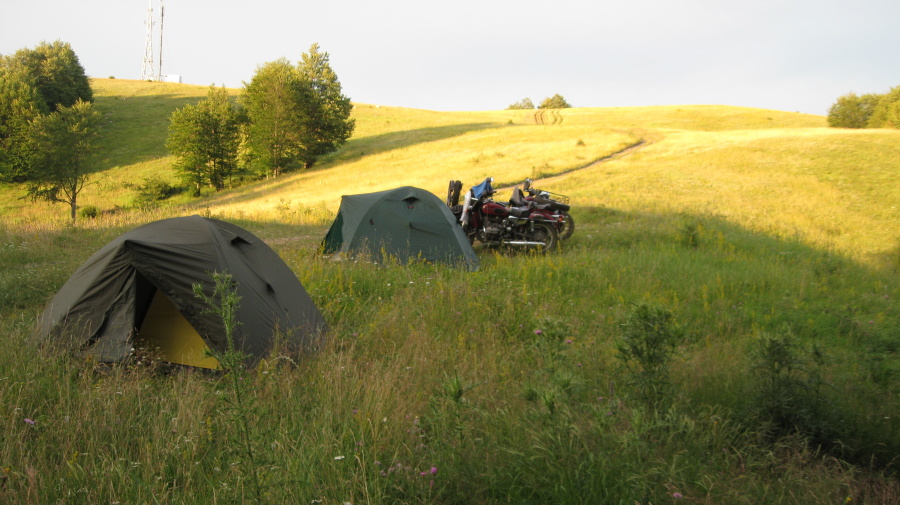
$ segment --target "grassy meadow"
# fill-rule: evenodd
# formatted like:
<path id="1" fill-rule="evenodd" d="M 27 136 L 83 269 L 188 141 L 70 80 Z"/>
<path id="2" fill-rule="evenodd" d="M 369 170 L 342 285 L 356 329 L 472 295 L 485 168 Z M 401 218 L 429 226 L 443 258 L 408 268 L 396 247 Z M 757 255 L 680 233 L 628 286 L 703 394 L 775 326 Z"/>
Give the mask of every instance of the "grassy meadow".
<path id="1" fill-rule="evenodd" d="M 65 206 L 28 203 L 15 185 L 0 190 L 0 503 L 185 504 L 201 503 L 448 504 L 898 504 L 900 440 L 900 130 L 831 130 L 821 116 L 723 106 L 674 106 L 523 111 L 441 112 L 356 104 L 354 138 L 311 169 L 190 199 L 182 193 L 156 207 L 136 206 L 134 184 L 155 176 L 177 183 L 164 144 L 170 111 L 206 97 L 206 87 L 95 78 L 96 107 L 104 114 L 103 158 L 80 204 L 97 206 L 101 215 L 68 227 Z M 329 322 L 328 344 L 315 355 L 288 355 L 276 351 L 257 368 L 220 375 L 188 370 L 166 373 L 155 365 L 103 367 L 29 343 L 35 318 L 70 274 L 101 245 L 134 226 L 160 218 L 196 213 L 225 219 L 247 228 L 271 245 L 295 272 Z M 474 273 L 428 264 L 375 264 L 365 258 L 336 262 L 315 253 L 343 196 L 412 184 L 444 197 L 448 181 L 457 178 L 468 188 L 488 175 L 502 188 L 534 177 L 537 187 L 570 196 L 577 230 L 559 250 L 544 257 L 476 247 L 482 268 Z"/>

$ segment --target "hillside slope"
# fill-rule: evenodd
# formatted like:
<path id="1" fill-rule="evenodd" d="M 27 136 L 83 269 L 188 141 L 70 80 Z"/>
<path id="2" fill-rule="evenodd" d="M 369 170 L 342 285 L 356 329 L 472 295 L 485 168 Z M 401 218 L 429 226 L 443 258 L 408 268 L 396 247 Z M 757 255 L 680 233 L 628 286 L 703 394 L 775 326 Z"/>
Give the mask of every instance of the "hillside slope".
<path id="1" fill-rule="evenodd" d="M 270 220 L 301 216 L 326 222 L 339 204 L 341 195 L 377 191 L 405 184 L 425 188 L 442 197 L 449 179 L 460 179 L 467 187 L 491 175 L 502 186 L 569 173 L 546 183 L 548 189 L 573 196 L 574 207 L 603 206 L 627 210 L 660 210 L 721 216 L 739 225 L 778 236 L 795 236 L 819 247 L 850 254 L 866 261 L 888 260 L 898 251 L 900 187 L 896 182 L 900 161 L 900 132 L 891 130 L 846 130 L 826 128 L 825 117 L 766 110 L 721 106 L 673 106 L 514 111 L 441 112 L 357 104 L 352 112 L 358 128 L 342 150 L 325 157 L 313 169 L 257 182 L 192 201 L 183 196 L 173 202 L 186 207 L 169 213 L 206 212 Z M 81 198 L 81 205 L 95 205 L 105 211 L 130 207 L 135 197 L 134 185 L 154 175 L 178 184 L 164 145 L 171 111 L 206 97 L 207 87 L 108 79 L 93 79 L 98 108 L 106 118 L 101 166 Z M 0 213 L 8 223 L 64 218 L 57 207 L 23 201 L 20 188 L 4 188 L 0 194 Z M 594 162 L 640 141 L 647 142 L 627 156 L 588 167 Z"/>
<path id="2" fill-rule="evenodd" d="M 825 128 L 823 117 L 725 106 L 688 106 L 448 113 L 356 104 L 357 131 L 344 148 L 307 170 L 190 199 L 182 193 L 156 208 L 135 208 L 133 184 L 153 175 L 175 181 L 164 145 L 170 111 L 206 96 L 203 87 L 96 79 L 97 107 L 106 117 L 103 159 L 81 203 L 97 205 L 104 214 L 68 227 L 63 207 L 20 201 L 20 187 L 0 188 L 0 468 L 0 503 L 197 503 L 209 502 L 414 504 L 582 503 L 832 504 L 896 504 L 900 491 L 900 251 L 897 213 L 900 133 L 886 130 L 849 131 Z M 305 354 L 281 346 L 252 370 L 239 367 L 220 375 L 160 369 L 153 349 L 137 349 L 132 364 L 99 367 L 54 345 L 31 346 L 34 320 L 78 266 L 112 238 L 140 223 L 190 212 L 221 217 L 248 229 L 276 250 L 304 285 L 330 327 L 318 352 Z M 339 262 L 316 252 L 342 195 L 412 184 L 443 194 L 449 179 L 462 179 L 467 188 L 487 175 L 504 187 L 534 176 L 538 187 L 570 195 L 577 228 L 559 250 L 541 256 L 478 246 L 481 269 L 469 273 L 441 264 L 395 262 L 376 253 Z"/>

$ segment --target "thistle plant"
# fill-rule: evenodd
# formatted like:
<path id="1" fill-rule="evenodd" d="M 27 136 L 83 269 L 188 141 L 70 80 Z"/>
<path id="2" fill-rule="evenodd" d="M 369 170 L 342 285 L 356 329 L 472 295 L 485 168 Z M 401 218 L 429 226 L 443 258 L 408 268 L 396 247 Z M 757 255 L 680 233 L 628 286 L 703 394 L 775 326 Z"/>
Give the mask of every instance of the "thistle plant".
<path id="1" fill-rule="evenodd" d="M 255 411 L 245 364 L 247 356 L 235 344 L 234 333 L 240 323 L 237 318 L 241 298 L 237 292 L 236 284 L 231 275 L 227 273 L 212 272 L 211 276 L 214 282 L 214 289 L 211 296 L 205 293 L 200 283 L 193 285 L 193 292 L 209 307 L 208 311 L 219 316 L 223 323 L 227 345 L 225 353 L 210 351 L 217 359 L 228 380 L 230 395 L 225 395 L 225 401 L 229 404 L 231 417 L 238 429 L 237 445 L 239 448 L 236 453 L 243 468 L 247 468 L 253 503 L 262 503 L 263 496 L 260 472 L 261 467 L 255 446 L 251 420 Z"/>
<path id="2" fill-rule="evenodd" d="M 640 398 L 651 408 L 661 408 L 671 393 L 669 379 L 669 368 L 677 346 L 683 339 L 682 330 L 675 324 L 673 314 L 668 310 L 646 304 L 641 304 L 633 307 L 621 325 L 621 337 L 617 344 L 618 357 L 628 370 L 631 385 L 636 387 Z"/>

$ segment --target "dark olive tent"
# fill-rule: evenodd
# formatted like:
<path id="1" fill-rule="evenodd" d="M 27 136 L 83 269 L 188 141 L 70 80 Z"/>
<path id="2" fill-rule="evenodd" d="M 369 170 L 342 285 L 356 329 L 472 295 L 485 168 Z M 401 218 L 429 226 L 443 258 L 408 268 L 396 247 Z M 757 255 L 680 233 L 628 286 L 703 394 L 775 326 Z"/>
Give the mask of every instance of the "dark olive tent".
<path id="1" fill-rule="evenodd" d="M 380 192 L 343 196 L 337 216 L 323 242 L 324 254 L 366 252 L 375 257 L 386 254 L 403 261 L 418 259 L 434 262 L 441 262 L 464 266 L 473 272 L 479 268 L 479 261 L 471 245 L 453 214 L 443 201 L 433 194 L 423 189 L 407 186 Z"/>
<path id="2" fill-rule="evenodd" d="M 218 368 L 218 363 L 205 350 L 224 351 L 228 348 L 223 321 L 192 290 L 198 283 L 210 297 L 215 287 L 211 273 L 228 273 L 234 282 L 239 301 L 234 339 L 235 347 L 255 358 L 263 357 L 270 349 L 275 338 L 294 348 L 310 348 L 318 343 L 318 336 L 326 329 L 324 319 L 294 273 L 271 248 L 248 231 L 227 222 L 198 216 L 164 219 L 136 228 L 111 241 L 82 264 L 46 307 L 34 332 L 38 340 L 59 342 L 103 362 L 118 362 L 142 347 L 159 352 L 164 361 L 208 368 Z"/>

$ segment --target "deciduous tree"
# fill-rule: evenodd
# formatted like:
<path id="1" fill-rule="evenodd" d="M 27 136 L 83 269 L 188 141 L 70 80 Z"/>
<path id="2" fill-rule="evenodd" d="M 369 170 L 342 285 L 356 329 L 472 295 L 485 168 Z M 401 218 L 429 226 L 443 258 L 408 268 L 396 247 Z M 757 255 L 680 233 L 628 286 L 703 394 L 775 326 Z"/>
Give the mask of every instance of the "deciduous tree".
<path id="1" fill-rule="evenodd" d="M 32 123 L 31 137 L 35 148 L 27 189 L 28 195 L 34 200 L 65 203 L 70 206 L 72 224 L 76 221 L 77 198 L 84 187 L 92 166 L 92 159 L 96 151 L 95 143 L 99 133 L 100 114 L 93 110 L 91 103 L 78 100 L 73 106 L 59 106 L 57 111 L 37 118 Z"/>
<path id="2" fill-rule="evenodd" d="M 57 40 L 51 43 L 43 42 L 33 49 L 21 49 L 10 56 L 5 56 L 0 59 L 0 66 L 23 72 L 32 77 L 41 96 L 51 112 L 59 108 L 73 106 L 77 101 L 93 102 L 93 95 L 87 75 L 77 56 L 69 44 Z"/>
<path id="3" fill-rule="evenodd" d="M 832 127 L 847 128 L 866 128 L 880 97 L 880 95 L 874 94 L 870 94 L 859 96 L 854 93 L 849 93 L 838 98 L 836 102 L 829 108 L 827 117 L 828 125 Z"/>
<path id="4" fill-rule="evenodd" d="M 551 97 L 545 98 L 538 107 L 540 109 L 549 109 L 570 108 L 571 106 L 561 95 L 557 93 Z"/>
<path id="5" fill-rule="evenodd" d="M 174 166 L 185 183 L 192 187 L 195 196 L 199 196 L 202 186 L 208 184 L 218 191 L 224 188 L 237 169 L 238 150 L 240 142 L 241 116 L 230 100 L 227 89 L 210 86 L 207 98 L 194 105 L 188 105 L 174 111 L 170 119 L 169 133 L 166 143 L 167 150 L 179 159 Z"/>
<path id="6" fill-rule="evenodd" d="M 318 44 L 313 44 L 295 68 L 284 58 L 260 66 L 251 81 L 245 85 L 240 102 L 245 106 L 249 123 L 247 145 L 251 164 L 259 174 L 276 176 L 297 166 L 310 167 L 321 156 L 337 149 L 352 135 L 356 122 L 350 118 L 352 110 L 350 99 L 342 94 L 341 85 L 329 62 L 329 54 L 320 52 Z"/>
<path id="7" fill-rule="evenodd" d="M 534 104 L 531 99 L 526 97 L 524 99 L 514 103 L 507 107 L 507 110 L 527 110 L 535 108 Z"/>
<path id="8" fill-rule="evenodd" d="M 312 44 L 308 52 L 303 54 L 297 68 L 302 85 L 308 87 L 309 99 L 306 104 L 305 118 L 303 160 L 306 168 L 311 167 L 318 157 L 337 150 L 351 136 L 356 122 L 350 118 L 353 107 L 349 98 L 342 94 L 342 88 L 337 76 L 330 66 L 328 53 L 320 52 L 318 44 Z"/>
<path id="9" fill-rule="evenodd" d="M 878 102 L 875 106 L 869 121 L 868 126 L 874 128 L 900 128 L 900 86 L 896 86 L 887 93 L 880 96 Z"/>
<path id="10" fill-rule="evenodd" d="M 289 169 L 299 160 L 305 157 L 305 150 L 303 130 L 306 123 L 305 113 L 306 105 L 310 99 L 307 87 L 303 86 L 296 70 L 288 60 L 282 58 L 265 64 L 258 68 L 250 83 L 246 83 L 241 96 L 241 102 L 246 109 L 249 122 L 249 136 L 247 142 L 252 164 L 260 175 L 269 175 L 276 176 Z"/>
<path id="11" fill-rule="evenodd" d="M 0 67 L 0 181 L 11 182 L 22 182 L 27 179 L 30 167 L 32 150 L 29 143 L 30 121 L 47 112 L 46 104 L 40 96 L 32 78 L 25 71 Z"/>

